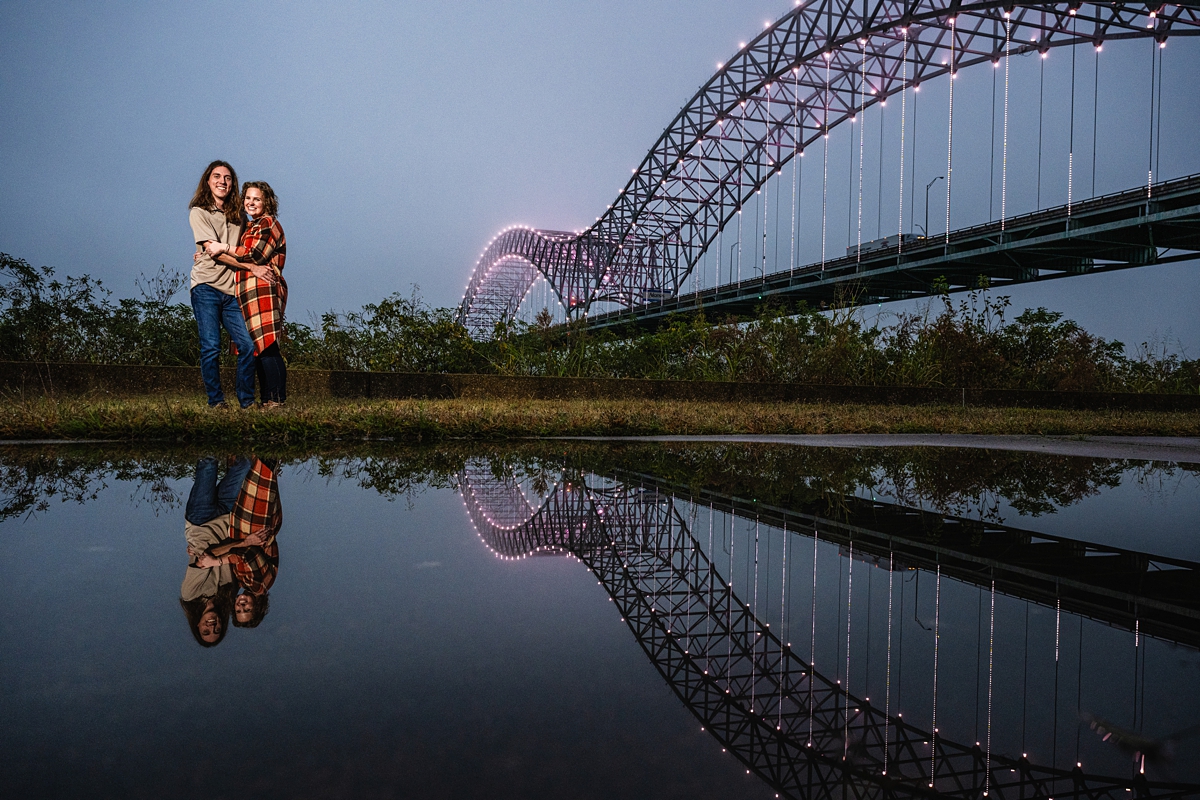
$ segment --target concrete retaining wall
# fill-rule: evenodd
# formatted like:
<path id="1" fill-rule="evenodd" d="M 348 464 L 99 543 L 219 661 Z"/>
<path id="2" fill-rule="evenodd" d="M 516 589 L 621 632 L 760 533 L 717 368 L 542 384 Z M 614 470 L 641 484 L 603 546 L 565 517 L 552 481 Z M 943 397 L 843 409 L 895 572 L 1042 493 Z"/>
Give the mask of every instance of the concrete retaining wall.
<path id="1" fill-rule="evenodd" d="M 652 399 L 690 401 L 757 402 L 817 402 L 913 405 L 925 404 L 959 404 L 976 406 L 1177 411 L 1200 410 L 1200 395 L 1175 395 L 1085 392 L 1048 392 L 977 389 L 769 384 L 733 382 L 514 377 L 483 375 L 380 373 L 304 370 L 291 370 L 288 376 L 290 396 L 312 398 L 458 398 L 519 400 L 534 399 Z M 199 368 L 0 362 L 0 390 L 12 395 L 98 395 L 125 396 L 155 394 L 204 394 Z M 222 378 L 228 394 L 232 395 L 233 372 L 225 369 Z"/>

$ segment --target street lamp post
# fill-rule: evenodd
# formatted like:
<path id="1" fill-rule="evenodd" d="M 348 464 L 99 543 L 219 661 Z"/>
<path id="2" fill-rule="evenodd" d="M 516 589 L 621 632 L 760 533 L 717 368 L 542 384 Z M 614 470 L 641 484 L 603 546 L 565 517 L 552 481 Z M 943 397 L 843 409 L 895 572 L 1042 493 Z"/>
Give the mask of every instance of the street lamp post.
<path id="1" fill-rule="evenodd" d="M 928 198 L 929 190 L 936 181 L 945 179 L 944 176 L 938 176 L 927 183 L 925 190 L 925 224 L 923 228 L 923 233 L 927 239 L 929 237 L 928 230 Z"/>

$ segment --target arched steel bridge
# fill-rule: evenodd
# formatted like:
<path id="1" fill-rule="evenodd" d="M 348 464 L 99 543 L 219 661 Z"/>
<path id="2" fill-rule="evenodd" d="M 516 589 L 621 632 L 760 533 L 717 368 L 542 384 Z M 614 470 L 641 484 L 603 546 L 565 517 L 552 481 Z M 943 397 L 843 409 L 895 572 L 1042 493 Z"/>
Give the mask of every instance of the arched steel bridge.
<path id="1" fill-rule="evenodd" d="M 514 560 L 540 555 L 565 555 L 578 559 L 598 579 L 662 677 L 712 736 L 782 797 L 795 798 L 1041 798 L 1179 798 L 1200 796 L 1200 785 L 1148 781 L 1145 774 L 1125 778 L 1047 767 L 991 752 L 989 748 L 959 743 L 913 725 L 892 710 L 854 695 L 804 661 L 734 590 L 732 574 L 722 576 L 709 548 L 697 538 L 671 494 L 658 486 L 565 474 L 533 503 L 513 478 L 497 479 L 486 465 L 471 461 L 459 476 L 459 487 L 469 516 L 482 541 L 500 557 Z M 812 518 L 808 530 L 850 538 L 863 533 L 853 522 L 822 529 Z M 1012 561 L 1020 568 L 1030 567 L 1019 552 Z M 726 497 L 727 509 L 746 512 Z"/>
<path id="2" fill-rule="evenodd" d="M 484 248 L 459 307 L 459 318 L 475 336 L 490 337 L 496 322 L 513 316 L 540 275 L 545 279 L 570 317 L 589 315 L 589 324 L 610 324 L 632 317 L 645 318 L 670 302 L 675 310 L 704 305 L 732 314 L 750 309 L 769 293 L 784 301 L 833 299 L 855 286 L 860 303 L 930 295 L 934 277 L 945 276 L 951 289 L 971 288 L 981 274 L 994 285 L 1191 258 L 1200 252 L 1200 180 L 1174 186 L 1165 206 L 1155 204 L 1160 190 L 1152 171 L 1141 188 L 1091 207 L 1072 203 L 1019 220 L 1004 219 L 970 230 L 966 238 L 952 231 L 933 239 L 893 236 L 880 247 L 864 248 L 860 231 L 857 251 L 848 258 L 826 257 L 825 222 L 821 222 L 822 262 L 682 297 L 686 279 L 742 206 L 803 149 L 880 101 L 961 69 L 1035 51 L 1128 39 L 1154 39 L 1200 34 L 1200 3 L 1057 2 L 1037 3 L 853 0 L 804 1 L 749 42 L 703 86 L 668 125 L 616 199 L 589 229 L 576 233 L 517 227 L 504 230 Z M 947 146 L 948 194 L 953 192 L 952 140 Z M 899 231 L 911 214 L 900 199 Z"/>

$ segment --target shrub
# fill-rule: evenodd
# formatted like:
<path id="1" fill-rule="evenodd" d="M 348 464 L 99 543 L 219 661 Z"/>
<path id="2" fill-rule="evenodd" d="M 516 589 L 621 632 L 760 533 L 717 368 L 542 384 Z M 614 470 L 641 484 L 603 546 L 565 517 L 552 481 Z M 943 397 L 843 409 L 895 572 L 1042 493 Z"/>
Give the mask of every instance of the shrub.
<path id="1" fill-rule="evenodd" d="M 122 299 L 115 305 L 100 281 L 85 276 L 58 281 L 51 267 L 33 268 L 25 261 L 0 252 L 0 274 L 8 279 L 0 285 L 0 359 L 15 361 L 46 361 L 124 364 L 194 365 L 198 363 L 198 336 L 190 307 L 179 304 L 171 305 L 163 301 Z"/>
<path id="2" fill-rule="evenodd" d="M 1130 358 L 1121 343 L 1094 336 L 1058 312 L 1038 307 L 1006 321 L 1009 297 L 992 297 L 983 283 L 956 304 L 943 292 L 941 311 L 901 314 L 891 326 L 867 325 L 858 310 L 763 307 L 754 319 L 711 322 L 701 313 L 671 317 L 655 332 L 588 332 L 579 321 L 557 326 L 545 310 L 530 323 L 508 318 L 498 323 L 490 341 L 474 341 L 451 309 L 429 307 L 414 290 L 409 298 L 396 293 L 351 313 L 326 312 L 313 327 L 288 321 L 281 351 L 292 367 L 409 372 L 472 372 L 535 376 L 560 376 L 1062 390 L 1200 393 L 1200 363 L 1169 352 L 1163 342 L 1143 343 Z M 22 259 L 0 255 L 0 360 L 151 364 L 198 364 L 198 339 L 190 307 L 168 301 L 184 285 L 183 276 L 165 271 L 137 280 L 143 299 L 112 302 L 109 291 L 88 276 L 57 281 L 51 268 L 34 269 Z"/>
<path id="3" fill-rule="evenodd" d="M 413 372 L 473 372 L 487 367 L 466 329 L 455 320 L 453 310 L 444 308 L 429 308 L 415 293 L 409 299 L 395 293 L 377 304 L 367 304 L 361 311 L 342 314 L 329 312 L 322 315 L 319 329 L 315 331 L 303 326 L 294 326 L 287 354 L 293 365 L 325 369 Z"/>

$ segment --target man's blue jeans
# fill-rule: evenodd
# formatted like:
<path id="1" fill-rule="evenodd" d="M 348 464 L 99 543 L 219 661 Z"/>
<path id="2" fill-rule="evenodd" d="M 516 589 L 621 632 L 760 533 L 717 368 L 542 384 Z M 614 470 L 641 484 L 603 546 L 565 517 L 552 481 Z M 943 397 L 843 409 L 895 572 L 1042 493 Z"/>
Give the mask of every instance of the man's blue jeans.
<path id="1" fill-rule="evenodd" d="M 219 465 L 217 459 L 212 457 L 201 458 L 196 465 L 194 482 L 185 507 L 185 518 L 187 522 L 201 526 L 222 515 L 230 513 L 236 501 L 243 483 L 251 465 L 250 459 L 240 455 L 218 484 L 217 477 Z"/>
<path id="2" fill-rule="evenodd" d="M 201 284 L 191 290 L 191 303 L 198 327 L 200 350 L 200 366 L 210 406 L 224 402 L 219 367 L 220 345 L 220 327 L 224 326 L 238 350 L 236 373 L 236 392 L 239 403 L 243 408 L 253 404 L 255 395 L 254 388 L 255 374 L 254 343 L 247 330 L 242 312 L 235 297 L 223 293 L 206 284 Z"/>

